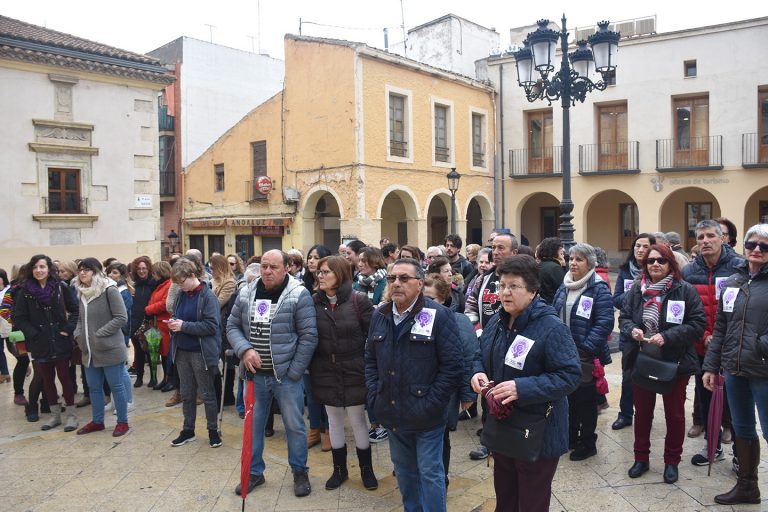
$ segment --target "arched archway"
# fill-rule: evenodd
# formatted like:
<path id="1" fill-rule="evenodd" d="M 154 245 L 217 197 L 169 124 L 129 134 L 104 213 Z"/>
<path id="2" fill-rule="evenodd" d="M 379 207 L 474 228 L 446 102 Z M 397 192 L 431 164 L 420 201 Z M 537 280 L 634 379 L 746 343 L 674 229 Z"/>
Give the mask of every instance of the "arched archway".
<path id="1" fill-rule="evenodd" d="M 537 192 L 524 199 L 521 203 L 520 217 L 521 221 L 521 234 L 516 234 L 521 241 L 524 235 L 528 240 L 530 247 L 534 247 L 540 243 L 543 238 L 554 236 L 558 236 L 558 231 L 560 222 L 559 217 L 560 213 L 559 204 L 559 200 L 554 196 L 548 193 L 542 192 Z"/>
<path id="2" fill-rule="evenodd" d="M 412 192 L 401 188 L 390 188 L 383 197 L 378 209 L 378 216 L 381 220 L 381 236 L 386 236 L 392 241 L 401 246 L 410 242 L 417 243 L 418 237 L 417 229 L 418 213 L 418 208 Z"/>
<path id="3" fill-rule="evenodd" d="M 758 223 L 764 223 L 768 224 L 768 187 L 763 187 L 752 194 L 745 204 L 744 219 L 745 225 L 740 228 L 738 234 L 739 238 L 743 239 L 743 236 L 749 228 Z"/>
<path id="4" fill-rule="evenodd" d="M 467 222 L 466 227 L 466 238 L 465 245 L 474 243 L 475 244 L 484 245 L 485 237 L 489 235 L 494 226 L 494 222 L 493 211 L 489 199 L 480 193 L 477 193 L 469 199 L 465 216 Z"/>
<path id="5" fill-rule="evenodd" d="M 427 228 L 427 241 L 428 245 L 440 245 L 450 231 L 451 213 L 451 200 L 450 195 L 443 193 L 436 193 L 430 198 L 426 208 Z M 458 207 L 457 209 L 457 222 L 458 220 Z"/>
<path id="6" fill-rule="evenodd" d="M 579 241 L 584 241 L 592 245 L 602 247 L 610 259 L 619 260 L 630 250 L 633 238 L 639 231 L 639 209 L 633 198 L 624 192 L 612 189 L 599 192 L 590 198 L 585 205 L 586 222 L 584 224 L 584 233 L 575 238 Z"/>
<path id="7" fill-rule="evenodd" d="M 340 223 L 343 210 L 338 194 L 331 188 L 319 188 L 308 193 L 302 207 L 302 215 L 304 220 L 302 242 L 305 249 L 317 244 L 321 244 L 333 250 L 341 243 Z"/>
<path id="8" fill-rule="evenodd" d="M 687 187 L 676 191 L 668 195 L 662 204 L 660 211 L 660 223 L 659 230 L 664 232 L 673 231 L 680 233 L 682 244 L 687 251 L 696 244 L 695 235 L 695 226 L 699 221 L 720 216 L 721 212 L 719 204 L 713 194 L 706 190 L 696 187 Z"/>

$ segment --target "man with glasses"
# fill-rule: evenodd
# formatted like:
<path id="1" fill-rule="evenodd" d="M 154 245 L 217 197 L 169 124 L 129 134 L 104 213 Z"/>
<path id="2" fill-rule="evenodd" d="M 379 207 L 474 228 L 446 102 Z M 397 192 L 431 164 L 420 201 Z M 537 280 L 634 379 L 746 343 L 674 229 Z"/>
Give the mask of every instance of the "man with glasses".
<path id="1" fill-rule="evenodd" d="M 452 394 L 459 386 L 463 371 L 461 343 L 456 334 L 457 330 L 456 322 L 450 310 L 425 297 L 422 292 L 424 274 L 418 261 L 408 258 L 397 260 L 387 276 L 391 300 L 373 313 L 365 353 L 365 373 L 368 392 L 368 407 L 374 412 L 376 417 L 389 431 L 390 452 L 405 510 L 446 511 L 446 492 L 442 453 L 448 406 Z"/>
<path id="2" fill-rule="evenodd" d="M 703 220 L 696 225 L 695 232 L 700 254 L 682 269 L 683 279 L 695 287 L 703 303 L 707 322 L 703 337 L 695 345 L 700 364 L 703 363 L 706 350 L 712 338 L 720 294 L 729 276 L 736 272 L 735 266 L 744 261 L 729 245 L 723 243 L 722 228 L 716 220 Z M 698 433 L 694 429 L 700 425 L 706 425 L 712 393 L 704 388 L 701 375 L 695 375 L 695 399 L 698 403 L 700 416 L 688 432 L 689 437 L 697 437 Z M 701 452 L 693 456 L 690 462 L 694 465 L 701 466 L 709 464 L 706 442 Z M 729 444 L 732 437 L 728 418 L 724 418 L 725 431 L 720 439 Z M 724 459 L 723 451 L 719 440 L 715 460 L 719 461 Z M 720 435 L 720 432 L 708 433 L 704 435 Z"/>

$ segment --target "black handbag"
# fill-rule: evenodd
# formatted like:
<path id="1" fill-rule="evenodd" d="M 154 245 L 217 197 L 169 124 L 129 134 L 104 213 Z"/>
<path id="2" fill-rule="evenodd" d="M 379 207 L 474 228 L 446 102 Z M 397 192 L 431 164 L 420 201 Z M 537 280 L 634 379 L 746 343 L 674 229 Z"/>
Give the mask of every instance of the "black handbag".
<path id="1" fill-rule="evenodd" d="M 679 362 L 667 361 L 660 358 L 660 350 L 658 358 L 651 355 L 647 345 L 642 345 L 635 361 L 631 376 L 633 383 L 649 391 L 659 394 L 665 394 L 672 390 L 677 377 Z"/>
<path id="2" fill-rule="evenodd" d="M 546 426 L 553 406 L 548 403 L 546 413 L 534 413 L 516 407 L 510 416 L 501 421 L 490 415 L 486 418 L 481 436 L 481 443 L 493 453 L 499 453 L 510 458 L 532 462 L 538 459 L 542 448 Z"/>

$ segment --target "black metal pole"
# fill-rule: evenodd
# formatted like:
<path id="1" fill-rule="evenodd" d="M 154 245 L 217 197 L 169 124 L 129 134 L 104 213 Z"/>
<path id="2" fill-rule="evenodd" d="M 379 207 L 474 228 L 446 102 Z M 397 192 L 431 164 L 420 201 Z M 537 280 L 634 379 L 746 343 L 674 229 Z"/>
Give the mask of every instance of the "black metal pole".
<path id="1" fill-rule="evenodd" d="M 456 234 L 456 210 L 455 191 L 451 191 L 451 234 Z"/>
<path id="2" fill-rule="evenodd" d="M 570 125 L 571 83 L 570 68 L 568 60 L 568 37 L 565 14 L 562 18 L 561 43 L 562 54 L 561 67 L 559 72 L 562 83 L 562 93 L 561 98 L 563 113 L 562 176 L 562 199 L 560 205 L 561 211 L 559 233 L 567 257 L 570 247 L 574 245 L 574 228 L 572 222 L 573 217 L 572 212 L 574 207 L 571 197 L 570 152 Z"/>

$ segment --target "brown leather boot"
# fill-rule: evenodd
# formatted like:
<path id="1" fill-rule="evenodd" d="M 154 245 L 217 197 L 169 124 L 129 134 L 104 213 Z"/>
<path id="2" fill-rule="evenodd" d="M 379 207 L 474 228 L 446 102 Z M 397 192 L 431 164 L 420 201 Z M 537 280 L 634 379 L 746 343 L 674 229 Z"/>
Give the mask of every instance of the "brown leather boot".
<path id="1" fill-rule="evenodd" d="M 307 435 L 307 447 L 308 449 L 321 443 L 321 439 L 320 429 L 309 429 Z"/>
<path id="2" fill-rule="evenodd" d="M 758 468 L 760 461 L 760 440 L 750 440 L 739 438 L 734 438 L 734 442 L 739 460 L 739 471 L 736 484 L 729 492 L 715 496 L 714 501 L 719 504 L 727 505 L 742 504 L 758 504 L 761 502 L 760 493 L 758 485 Z"/>
<path id="3" fill-rule="evenodd" d="M 320 434 L 321 440 L 321 451 L 324 452 L 328 452 L 332 450 L 332 448 L 329 434 L 326 432 Z"/>
<path id="4" fill-rule="evenodd" d="M 179 404 L 182 400 L 181 399 L 180 392 L 177 388 L 174 393 L 166 403 L 165 406 L 168 407 L 172 407 Z"/>

